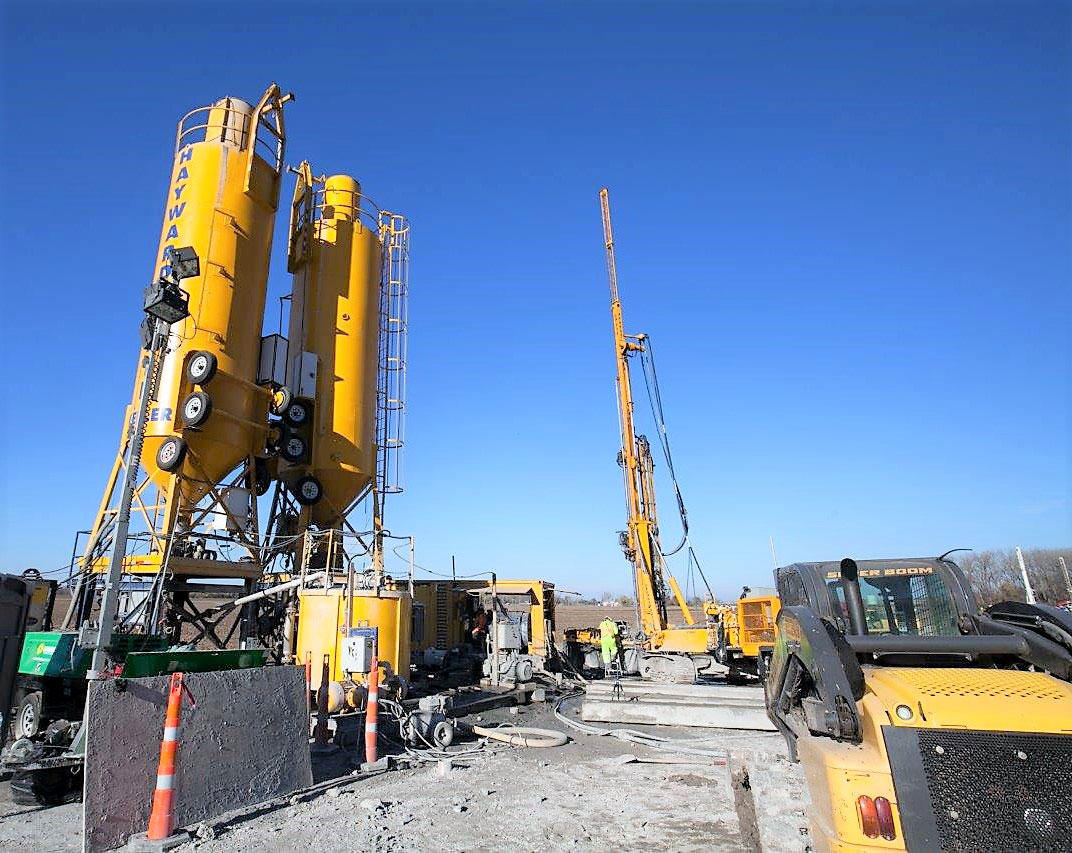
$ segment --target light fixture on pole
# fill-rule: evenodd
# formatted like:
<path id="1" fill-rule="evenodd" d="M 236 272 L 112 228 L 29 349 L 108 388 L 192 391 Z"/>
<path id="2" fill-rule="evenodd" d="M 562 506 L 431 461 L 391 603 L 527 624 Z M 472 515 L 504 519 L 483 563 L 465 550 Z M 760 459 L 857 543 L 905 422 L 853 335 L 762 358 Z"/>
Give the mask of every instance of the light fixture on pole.
<path id="1" fill-rule="evenodd" d="M 146 288 L 143 310 L 149 315 L 169 325 L 179 322 L 189 316 L 189 295 L 178 286 L 183 279 L 199 276 L 200 272 L 198 255 L 192 247 L 173 248 L 169 247 L 164 253 L 165 271 L 158 281 Z"/>

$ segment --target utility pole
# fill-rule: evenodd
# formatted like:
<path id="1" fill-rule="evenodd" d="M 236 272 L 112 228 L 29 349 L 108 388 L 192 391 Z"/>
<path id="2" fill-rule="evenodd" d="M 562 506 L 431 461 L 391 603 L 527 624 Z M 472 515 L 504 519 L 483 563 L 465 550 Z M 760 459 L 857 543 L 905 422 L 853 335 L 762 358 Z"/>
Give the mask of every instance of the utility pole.
<path id="1" fill-rule="evenodd" d="M 1072 579 L 1070 579 L 1070 574 L 1063 556 L 1059 556 L 1058 559 L 1063 575 L 1069 600 L 1072 604 Z"/>
<path id="2" fill-rule="evenodd" d="M 1030 581 L 1021 549 L 1017 546 L 1016 555 L 1020 568 L 1024 585 L 1026 590 L 1026 600 L 1028 604 L 1036 604 L 1036 599 Z"/>

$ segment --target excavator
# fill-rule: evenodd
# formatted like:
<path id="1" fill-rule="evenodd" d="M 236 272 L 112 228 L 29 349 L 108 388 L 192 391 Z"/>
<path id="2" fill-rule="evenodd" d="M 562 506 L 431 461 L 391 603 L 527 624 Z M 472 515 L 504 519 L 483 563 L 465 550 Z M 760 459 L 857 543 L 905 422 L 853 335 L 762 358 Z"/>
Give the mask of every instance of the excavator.
<path id="1" fill-rule="evenodd" d="M 786 739 L 791 759 L 800 762 L 810 790 L 809 824 L 811 845 L 817 850 L 854 851 L 1072 850 L 1072 640 L 1072 615 L 1051 605 L 1002 602 L 981 611 L 966 577 L 947 554 L 940 557 L 804 563 L 777 568 L 776 580 L 781 602 L 773 657 L 765 687 L 768 716 Z"/>
<path id="2" fill-rule="evenodd" d="M 702 623 L 696 620 L 676 579 L 669 571 L 664 559 L 687 546 L 690 560 L 696 556 L 689 543 L 687 513 L 675 478 L 661 412 L 661 404 L 648 335 L 626 335 L 618 288 L 608 189 L 602 188 L 600 194 L 617 374 L 616 382 L 621 441 L 618 462 L 624 474 L 627 528 L 619 534 L 620 544 L 632 570 L 638 631 L 625 639 L 637 649 L 639 675 L 645 679 L 690 684 L 702 674 L 715 672 L 718 657 L 725 660 L 725 628 L 720 633 L 721 621 L 729 611 L 716 603 L 708 586 L 709 601 L 703 607 Z M 635 355 L 647 359 L 645 377 L 668 467 L 673 480 L 684 534 L 680 546 L 664 553 L 660 539 L 654 483 L 654 463 L 649 440 L 635 431 L 630 359 Z M 680 609 L 684 624 L 670 624 L 667 616 L 671 594 Z M 767 608 L 771 625 L 756 627 L 773 629 L 773 609 Z M 697 561 L 699 577 L 707 584 Z"/>

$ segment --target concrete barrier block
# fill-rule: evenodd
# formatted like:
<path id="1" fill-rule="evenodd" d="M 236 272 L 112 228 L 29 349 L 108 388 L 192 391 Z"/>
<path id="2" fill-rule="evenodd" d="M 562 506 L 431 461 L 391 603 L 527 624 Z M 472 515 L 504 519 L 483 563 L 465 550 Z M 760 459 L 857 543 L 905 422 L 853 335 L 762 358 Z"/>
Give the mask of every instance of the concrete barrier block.
<path id="1" fill-rule="evenodd" d="M 287 794 L 312 784 L 304 674 L 299 667 L 267 667 L 185 675 L 184 681 L 197 704 L 192 708 L 184 698 L 176 773 L 176 817 L 179 828 Z M 84 849 L 93 853 L 118 847 L 130 837 L 147 829 L 164 721 L 169 677 L 92 682 L 89 694 L 84 809 Z"/>

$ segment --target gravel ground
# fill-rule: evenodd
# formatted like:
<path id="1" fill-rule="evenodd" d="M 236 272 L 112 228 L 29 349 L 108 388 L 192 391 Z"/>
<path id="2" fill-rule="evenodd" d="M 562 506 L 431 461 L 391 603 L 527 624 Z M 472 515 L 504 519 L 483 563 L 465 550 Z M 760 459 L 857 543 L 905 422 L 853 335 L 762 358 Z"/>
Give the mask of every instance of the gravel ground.
<path id="1" fill-rule="evenodd" d="M 337 778 L 340 785 L 273 806 L 259 807 L 196 828 L 200 835 L 179 851 L 315 850 L 329 853 L 361 849 L 386 850 L 529 850 L 562 848 L 684 851 L 713 849 L 731 851 L 762 849 L 804 851 L 803 780 L 797 769 L 784 758 L 784 744 L 776 734 L 645 727 L 650 731 L 670 737 L 705 738 L 704 747 L 729 751 L 728 763 L 668 753 L 570 730 L 568 745 L 546 749 L 491 747 L 456 761 L 445 774 L 433 763 L 357 779 L 347 775 L 353 757 L 341 752 L 315 761 L 316 780 Z M 80 849 L 80 803 L 40 811 L 12 804 L 7 783 L 0 785 L 0 850 L 76 851 Z M 565 729 L 545 705 L 521 708 L 516 715 L 504 708 L 481 715 L 478 725 L 512 724 Z M 762 785 L 733 786 L 743 767 Z M 752 807 L 751 790 L 762 787 L 764 798 Z"/>

